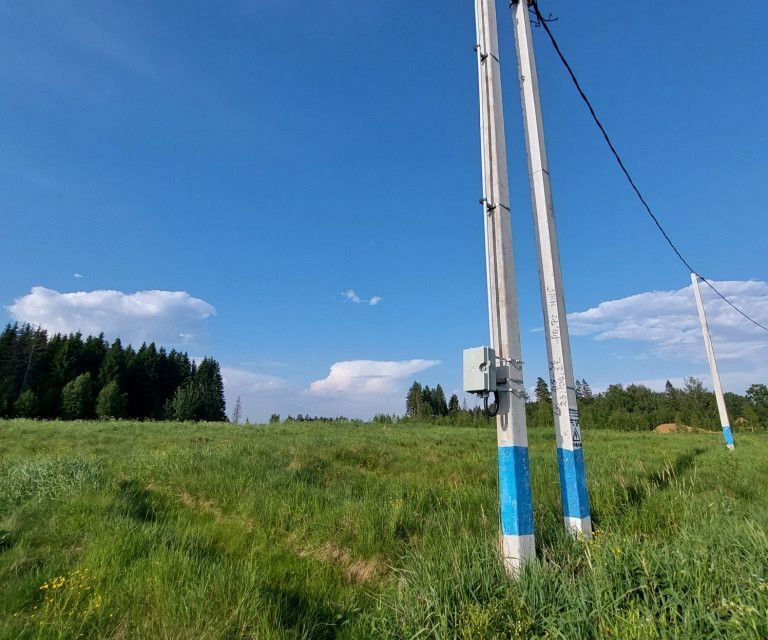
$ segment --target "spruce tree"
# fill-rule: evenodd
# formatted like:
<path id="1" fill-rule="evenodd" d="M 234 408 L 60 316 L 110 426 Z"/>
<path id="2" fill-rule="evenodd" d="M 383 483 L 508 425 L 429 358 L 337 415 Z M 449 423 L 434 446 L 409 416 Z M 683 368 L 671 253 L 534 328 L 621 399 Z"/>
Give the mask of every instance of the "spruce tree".
<path id="1" fill-rule="evenodd" d="M 406 413 L 407 417 L 414 419 L 418 418 L 420 414 L 421 394 L 422 388 L 419 382 L 414 381 L 407 394 L 406 399 Z"/>
<path id="2" fill-rule="evenodd" d="M 444 416 L 448 415 L 448 407 L 446 401 L 444 391 L 439 383 L 434 390 L 432 395 L 434 411 L 437 416 Z"/>
<path id="3" fill-rule="evenodd" d="M 125 368 L 125 355 L 120 338 L 116 338 L 104 355 L 103 360 L 99 369 L 98 380 L 99 385 L 103 387 L 114 381 L 120 386 L 124 384 Z"/>
<path id="4" fill-rule="evenodd" d="M 546 382 L 542 377 L 538 377 L 536 382 L 535 391 L 536 402 L 544 402 L 551 403 L 551 394 L 548 386 Z"/>
<path id="5" fill-rule="evenodd" d="M 204 358 L 197 369 L 195 374 L 194 381 L 200 392 L 202 405 L 202 412 L 200 419 L 207 421 L 226 421 L 225 404 L 223 382 L 219 365 L 214 359 Z"/>

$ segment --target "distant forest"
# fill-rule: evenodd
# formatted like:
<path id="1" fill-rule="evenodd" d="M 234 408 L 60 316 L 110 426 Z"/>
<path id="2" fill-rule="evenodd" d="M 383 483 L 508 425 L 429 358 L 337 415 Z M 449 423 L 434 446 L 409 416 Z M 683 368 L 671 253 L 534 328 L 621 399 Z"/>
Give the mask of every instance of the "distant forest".
<path id="1" fill-rule="evenodd" d="M 585 429 L 608 429 L 634 431 L 651 430 L 662 424 L 672 423 L 709 430 L 721 429 L 714 393 L 707 391 L 699 379 L 687 377 L 682 388 L 675 387 L 668 380 L 664 392 L 656 392 L 643 385 L 610 385 L 604 392 L 595 394 L 586 380 L 577 380 L 576 387 L 581 425 Z M 471 425 L 495 424 L 495 420 L 486 417 L 478 407 L 469 408 L 453 393 L 448 401 L 440 384 L 433 388 L 414 382 L 408 391 L 405 401 L 406 419 L 450 424 Z M 732 428 L 743 430 L 768 430 L 768 387 L 764 384 L 752 384 L 743 396 L 733 393 L 724 393 Z M 530 428 L 553 427 L 552 401 L 548 383 L 538 377 L 533 398 L 526 398 L 527 423 Z M 377 416 L 377 421 L 386 421 L 387 416 Z"/>
<path id="2" fill-rule="evenodd" d="M 110 344 L 103 335 L 83 337 L 80 333 L 48 336 L 47 331 L 28 325 L 8 324 L 0 336 L 0 417 L 63 419 L 117 418 L 226 421 L 223 385 L 219 363 L 207 357 L 197 364 L 185 353 L 156 347 L 155 343 L 143 344 L 136 350 L 130 345 L 123 347 L 119 338 Z"/>

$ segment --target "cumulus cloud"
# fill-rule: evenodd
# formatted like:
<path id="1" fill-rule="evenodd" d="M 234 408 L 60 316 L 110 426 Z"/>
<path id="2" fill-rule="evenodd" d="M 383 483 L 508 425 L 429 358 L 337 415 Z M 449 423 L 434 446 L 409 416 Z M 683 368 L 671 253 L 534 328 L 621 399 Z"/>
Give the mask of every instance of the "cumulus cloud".
<path id="1" fill-rule="evenodd" d="M 74 273 L 73 276 L 73 277 L 77 279 L 81 279 L 83 277 L 82 274 L 78 273 Z"/>
<path id="2" fill-rule="evenodd" d="M 587 311 L 568 314 L 569 326 L 573 335 L 592 336 L 597 340 L 620 340 L 647 343 L 650 347 L 650 355 L 668 359 L 705 360 L 702 336 L 692 286 L 676 290 L 647 292 L 615 300 L 606 301 Z M 702 282 L 701 290 L 713 339 L 719 360 L 764 359 L 768 351 L 768 334 L 753 325 L 718 297 Z M 759 322 L 768 323 L 768 283 L 760 280 L 714 282 L 715 286 L 736 305 L 743 309 Z"/>
<path id="3" fill-rule="evenodd" d="M 352 303 L 357 304 L 365 303 L 371 306 L 376 306 L 382 301 L 382 297 L 378 296 L 374 296 L 369 299 L 362 298 L 358 294 L 354 289 L 349 289 L 340 293 L 341 296 L 345 298 Z"/>
<path id="4" fill-rule="evenodd" d="M 68 333 L 78 331 L 88 334 L 103 333 L 110 338 L 119 337 L 125 342 L 138 343 L 151 340 L 166 344 L 188 343 L 193 341 L 209 317 L 215 314 L 215 308 L 204 300 L 191 296 L 188 292 L 155 290 L 126 293 L 114 290 L 101 290 L 64 293 L 38 286 L 33 288 L 28 294 L 16 300 L 7 309 L 16 321 L 40 326 L 52 333 Z"/>
<path id="5" fill-rule="evenodd" d="M 317 396 L 366 395 L 374 394 L 383 395 L 397 393 L 401 382 L 407 378 L 419 372 L 439 364 L 439 361 L 431 360 L 416 359 L 404 361 L 383 361 L 365 360 L 345 361 L 334 363 L 331 367 L 329 374 L 326 378 L 312 382 L 308 390 L 308 394 Z"/>

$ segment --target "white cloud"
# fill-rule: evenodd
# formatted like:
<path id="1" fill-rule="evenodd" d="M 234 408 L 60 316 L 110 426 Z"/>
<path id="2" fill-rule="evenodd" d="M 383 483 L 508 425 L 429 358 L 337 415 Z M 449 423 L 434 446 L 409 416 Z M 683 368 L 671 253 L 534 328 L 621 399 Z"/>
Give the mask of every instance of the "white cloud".
<path id="1" fill-rule="evenodd" d="M 606 301 L 587 311 L 568 314 L 569 326 L 573 335 L 592 336 L 599 341 L 614 340 L 643 342 L 650 344 L 650 355 L 666 359 L 705 360 L 703 341 L 692 286 L 676 290 L 647 292 L 615 300 Z M 768 352 L 768 334 L 751 324 L 722 300 L 702 282 L 701 289 L 718 360 L 763 360 Z M 768 283 L 759 280 L 712 282 L 720 291 L 735 304 L 763 324 L 768 323 Z"/>
<path id="2" fill-rule="evenodd" d="M 74 273 L 73 276 L 73 277 L 77 279 L 81 279 L 83 277 L 82 274 L 78 273 Z"/>
<path id="3" fill-rule="evenodd" d="M 139 343 L 150 340 L 165 344 L 189 343 L 193 341 L 209 317 L 216 313 L 212 305 L 183 291 L 166 291 L 158 290 L 142 291 L 130 294 L 113 290 L 84 291 L 64 293 L 38 286 L 9 306 L 8 310 L 16 321 L 41 326 L 52 333 L 68 333 L 78 331 L 92 335 L 102 332 L 109 338 L 120 337 L 124 342 Z"/>
<path id="4" fill-rule="evenodd" d="M 439 364 L 439 361 L 431 360 L 416 359 L 404 361 L 385 361 L 363 360 L 337 362 L 331 366 L 329 374 L 326 378 L 312 382 L 308 390 L 308 394 L 318 396 L 369 395 L 373 394 L 382 395 L 397 393 L 401 382 L 414 374 Z"/>
<path id="5" fill-rule="evenodd" d="M 369 299 L 365 299 L 360 297 L 357 292 L 353 289 L 349 289 L 340 293 L 341 295 L 349 301 L 355 304 L 365 303 L 371 306 L 375 306 L 379 304 L 382 300 L 382 296 L 374 296 Z"/>
<path id="6" fill-rule="evenodd" d="M 345 297 L 350 301 L 356 304 L 360 304 L 362 301 L 354 289 L 350 289 L 341 293 L 341 295 Z"/>
<path id="7" fill-rule="evenodd" d="M 234 397 L 241 396 L 282 391 L 288 387 L 288 381 L 283 378 L 254 372 L 244 369 L 229 367 L 222 367 L 221 373 L 223 381 L 230 395 Z"/>

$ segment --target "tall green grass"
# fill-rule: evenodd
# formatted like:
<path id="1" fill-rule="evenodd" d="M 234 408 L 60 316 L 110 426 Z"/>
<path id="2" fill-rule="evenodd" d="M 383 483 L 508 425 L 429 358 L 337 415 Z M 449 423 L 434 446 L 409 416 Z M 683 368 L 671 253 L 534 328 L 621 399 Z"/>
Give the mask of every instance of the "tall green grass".
<path id="1" fill-rule="evenodd" d="M 593 543 L 575 541 L 563 533 L 553 433 L 537 430 L 530 433 L 538 558 L 515 583 L 506 580 L 497 558 L 498 535 L 495 434 L 489 430 L 421 426 L 305 425 L 257 427 L 214 424 L 102 423 L 46 423 L 0 421 L 0 638 L 307 638 L 768 638 L 768 436 L 740 436 L 735 453 L 728 454 L 718 435 L 593 432 L 584 434 L 588 477 L 597 534 Z"/>

